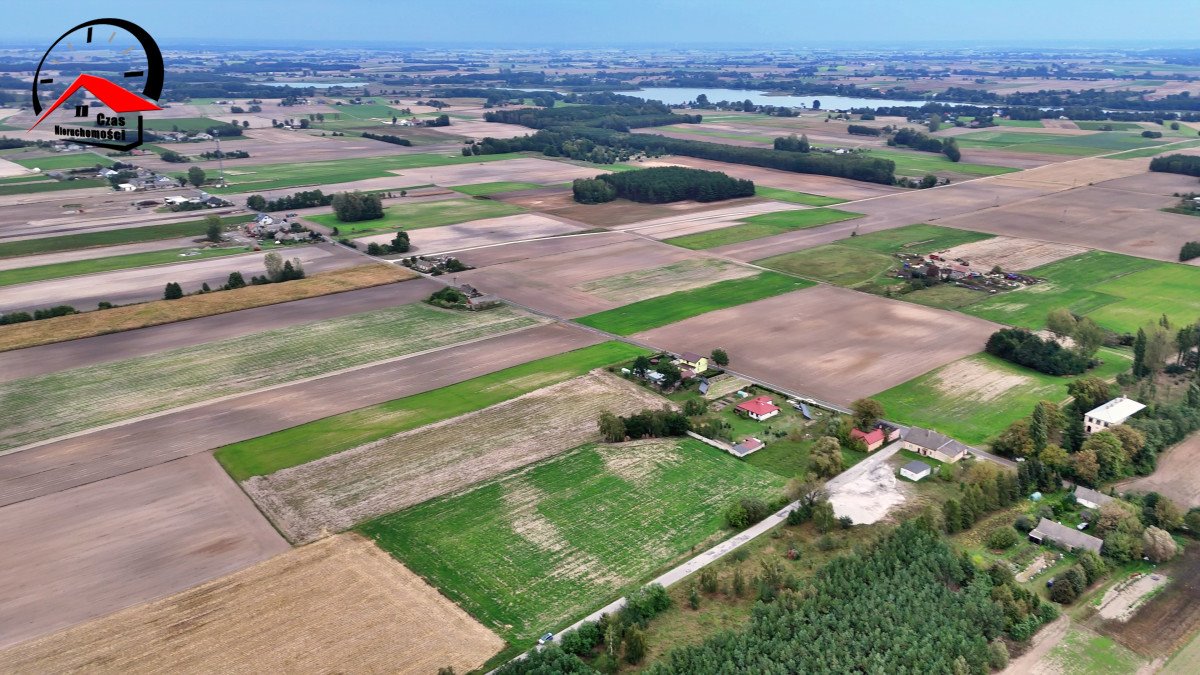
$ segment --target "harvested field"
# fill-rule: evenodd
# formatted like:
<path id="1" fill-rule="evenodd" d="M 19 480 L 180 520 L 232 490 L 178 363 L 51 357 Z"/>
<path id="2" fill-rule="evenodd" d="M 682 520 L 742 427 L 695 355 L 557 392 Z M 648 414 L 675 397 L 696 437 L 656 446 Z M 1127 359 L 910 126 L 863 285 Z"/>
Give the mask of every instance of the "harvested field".
<path id="1" fill-rule="evenodd" d="M 458 273 L 457 277 L 485 292 L 559 316 L 571 318 L 613 308 L 621 303 L 577 289 L 582 285 L 635 272 L 660 268 L 689 260 L 701 259 L 700 255 L 689 251 L 632 237 L 623 237 L 613 244 L 611 239 L 588 235 L 577 237 L 565 237 L 567 251 L 496 264 L 479 269 Z M 640 298 L 652 297 L 663 292 L 652 286 L 642 286 Z M 523 243 L 494 248 L 500 256 L 509 248 L 524 247 Z M 544 247 L 540 242 L 530 242 L 530 251 Z M 476 258 L 468 254 L 463 259 L 472 265 Z M 544 246 L 553 252 L 557 245 L 550 243 Z M 617 286 L 626 286 L 626 282 L 616 281 Z"/>
<path id="2" fill-rule="evenodd" d="M 457 186 L 482 183 L 490 183 L 518 179 L 525 182 L 547 185 L 558 185 L 570 182 L 577 178 L 590 178 L 609 171 L 563 162 L 515 155 L 503 162 L 471 163 L 398 170 L 391 172 L 410 179 L 412 184 L 424 184 L 431 183 L 444 186 Z M 529 133 L 530 130 L 522 128 L 522 134 Z"/>
<path id="3" fill-rule="evenodd" d="M 692 249 L 709 249 L 741 242 L 753 240 L 804 229 L 814 228 L 833 223 L 862 217 L 862 214 L 827 208 L 808 209 L 757 215 L 742 219 L 740 223 L 717 229 L 713 229 L 668 239 L 666 243 Z"/>
<path id="4" fill-rule="evenodd" d="M 0 668 L 13 672 L 211 673 L 320 672 L 386 672 L 427 674 L 450 665 L 461 673 L 477 668 L 504 646 L 504 642 L 394 559 L 363 538 L 349 533 L 285 553 L 255 566 L 191 589 L 0 653 Z"/>
<path id="5" fill-rule="evenodd" d="M 1146 170 L 1149 161 L 1132 161 L 1116 159 L 1094 158 L 1085 158 L 1042 166 L 1024 171 L 995 178 L 988 182 L 1016 187 L 1028 187 L 1049 188 L 1053 190 L 1064 190 L 1113 179 L 1136 175 Z"/>
<path id="6" fill-rule="evenodd" d="M 1001 236 L 962 245 L 938 252 L 941 256 L 950 260 L 961 259 L 969 261 L 975 268 L 988 269 L 997 266 L 1006 271 L 1023 271 L 1051 263 L 1075 255 L 1085 253 L 1088 249 L 1077 246 Z"/>
<path id="7" fill-rule="evenodd" d="M 744 219 L 761 214 L 794 210 L 796 206 L 776 201 L 745 202 L 736 206 L 700 212 L 679 214 L 630 224 L 619 229 L 626 231 L 635 231 L 639 234 L 662 240 L 673 237 L 719 229 L 736 225 Z"/>
<path id="8" fill-rule="evenodd" d="M 26 311 L 63 304 L 71 305 L 82 311 L 93 310 L 102 301 L 123 305 L 162 299 L 164 284 L 171 282 L 180 283 L 187 294 L 199 291 L 205 282 L 217 289 L 226 282 L 230 273 L 237 271 L 246 279 L 265 273 L 263 260 L 267 252 L 257 252 L 238 255 L 100 273 L 91 275 L 42 281 L 6 288 L 0 298 L 0 312 L 19 310 Z M 285 259 L 299 258 L 306 273 L 317 273 L 362 264 L 363 258 L 341 247 L 330 245 L 303 245 L 284 251 Z"/>
<path id="9" fill-rule="evenodd" d="M 810 174 L 802 174 L 757 167 L 682 156 L 670 156 L 660 159 L 641 162 L 639 166 L 649 167 L 658 166 L 682 166 L 722 172 L 737 178 L 748 179 L 765 186 L 839 198 L 847 200 L 855 200 L 900 192 L 899 188 L 833 177 Z"/>
<path id="10" fill-rule="evenodd" d="M 649 391 L 599 370 L 466 415 L 422 427 L 267 476 L 250 478 L 243 485 L 246 491 L 290 540 L 303 543 L 350 527 L 365 520 L 414 505 L 551 456 L 599 437 L 595 421 L 604 409 L 621 415 L 661 406 L 665 400 Z"/>
<path id="11" fill-rule="evenodd" d="M 602 342 L 601 336 L 562 324 L 544 324 L 537 327 L 414 355 L 382 364 L 207 403 L 44 444 L 40 447 L 0 456 L 0 505 L 26 500 L 199 453 L 294 428 L 308 432 L 305 424 L 358 410 L 371 417 L 375 406 L 421 394 L 437 390 L 449 394 L 457 390 L 449 386 L 534 360 Z M 334 435 L 320 435 L 316 446 L 293 443 L 282 450 L 289 460 L 303 451 L 336 452 L 329 447 L 360 433 L 367 438 L 346 444 L 348 448 L 392 433 L 384 423 L 383 427 L 340 429 Z M 472 392 L 466 403 L 476 405 L 484 396 L 510 392 L 510 388 L 493 386 L 484 394 Z M 464 403 L 460 401 L 435 408 L 440 414 Z M 527 386 L 529 378 L 519 378 L 516 385 Z M 276 436 L 262 439 L 267 448 Z M 412 418 L 396 414 L 405 421 Z"/>
<path id="12" fill-rule="evenodd" d="M 302 325 L 109 363 L 0 383 L 0 450 L 13 448 L 160 411 L 264 388 L 528 327 L 539 321 L 503 306 L 483 313 L 465 313 L 414 304 Z M 247 350 L 247 342 L 257 346 Z"/>
<path id="13" fill-rule="evenodd" d="M 633 235 L 617 232 L 602 232 L 573 237 L 555 237 L 524 242 L 515 242 L 504 245 L 471 250 L 463 253 L 459 256 L 465 263 L 476 268 L 482 268 L 522 261 L 530 261 L 540 258 L 613 244 L 643 241 Z"/>
<path id="14" fill-rule="evenodd" d="M 732 209 L 762 209 L 751 213 L 779 210 L 788 207 L 777 202 L 764 202 L 755 197 L 717 202 L 703 203 L 692 201 L 682 201 L 665 204 L 646 204 L 620 199 L 601 204 L 580 204 L 574 201 L 571 190 L 549 193 L 506 197 L 504 201 L 530 209 L 598 227 L 614 227 L 655 220 L 684 219 L 711 211 L 728 211 Z"/>
<path id="15" fill-rule="evenodd" d="M 1177 261 L 1180 245 L 1196 232 L 1196 224 L 1191 216 L 1163 212 L 1158 209 L 1174 206 L 1179 199 L 1150 194 L 1090 187 L 1078 187 L 1042 197 L 939 220 L 941 225 L 1017 237 L 1075 245 L 1167 261 Z M 1132 229 L 1128 224 L 1135 221 L 1138 226 Z"/>
<path id="16" fill-rule="evenodd" d="M 772 384 L 839 404 L 871 395 L 958 358 L 979 351 L 997 325 L 961 315 L 826 286 L 820 286 L 714 312 L 637 334 L 637 338 L 674 352 L 691 351 L 705 354 L 718 345 L 728 351 L 733 369 Z"/>
<path id="17" fill-rule="evenodd" d="M 431 280 L 413 278 L 403 285 L 391 284 L 353 290 L 198 318 L 176 321 L 144 328 L 64 340 L 57 343 L 0 352 L 0 381 L 7 381 L 95 364 L 109 362 L 256 333 L 265 330 L 335 318 L 421 301 L 442 286 Z M 186 299 L 156 303 L 168 305 L 183 303 Z M 265 288 L 250 285 L 246 290 Z M 209 298 L 213 295 L 202 295 L 195 298 Z M 90 317 L 98 314 L 74 315 Z"/>
<path id="18" fill-rule="evenodd" d="M 417 274 L 394 265 L 370 264 L 330 271 L 286 283 L 266 286 L 252 286 L 218 293 L 188 296 L 172 301 L 159 301 L 44 320 L 34 323 L 15 324 L 0 327 L 0 351 L 5 351 L 114 333 L 259 307 L 389 284 L 416 278 Z"/>
<path id="19" fill-rule="evenodd" d="M 6 572 L 0 578 L 0 647 L 5 647 L 203 583 L 288 550 L 287 544 L 268 524 L 210 456 L 196 456 L 0 508 L 0 564 Z M 0 655 L 0 670 L 15 672 L 4 664 L 10 658 Z"/>
<path id="20" fill-rule="evenodd" d="M 481 120 L 477 121 L 455 118 L 449 127 L 431 127 L 431 131 L 458 136 L 462 136 L 478 140 L 489 137 L 500 139 L 507 139 L 531 134 L 531 129 L 523 126 L 511 124 L 486 122 Z"/>
<path id="21" fill-rule="evenodd" d="M 445 497 L 366 523 L 359 529 L 516 646 L 526 647 L 547 630 L 555 630 L 588 613 L 677 560 L 723 536 L 722 513 L 731 495 L 774 497 L 786 480 L 692 439 L 661 439 L 588 447 L 485 483 L 467 492 Z"/>
<path id="22" fill-rule="evenodd" d="M 661 267 L 641 270 L 603 278 L 575 285 L 575 290 L 597 296 L 617 304 L 626 304 L 646 298 L 648 293 L 660 295 L 706 286 L 720 281 L 753 276 L 759 272 L 752 268 L 716 259 L 691 259 Z"/>
<path id="23" fill-rule="evenodd" d="M 1186 509 L 1200 507 L 1200 434 L 1194 434 L 1158 457 L 1157 469 L 1151 475 L 1122 482 L 1116 486 L 1119 490 L 1138 493 L 1157 492 L 1169 498 Z"/>
<path id="24" fill-rule="evenodd" d="M 407 255 L 429 255 L 478 247 L 580 232 L 582 228 L 539 214 L 522 214 L 504 217 L 483 219 L 464 223 L 410 231 L 410 240 L 412 247 Z M 370 243 L 389 244 L 395 237 L 394 233 L 357 238 L 363 246 Z"/>

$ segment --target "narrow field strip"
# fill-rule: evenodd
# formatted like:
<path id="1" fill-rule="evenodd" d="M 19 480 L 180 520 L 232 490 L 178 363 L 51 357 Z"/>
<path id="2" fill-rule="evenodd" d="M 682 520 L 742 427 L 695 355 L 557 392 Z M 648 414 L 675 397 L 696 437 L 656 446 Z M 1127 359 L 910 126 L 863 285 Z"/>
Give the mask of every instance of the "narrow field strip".
<path id="1" fill-rule="evenodd" d="M 741 220 L 741 224 L 667 239 L 664 243 L 695 250 L 705 249 L 757 239 L 802 229 L 806 229 L 862 217 L 863 214 L 827 208 L 814 208 L 805 210 L 783 211 L 755 215 Z"/>
<path id="2" fill-rule="evenodd" d="M 763 272 L 753 277 L 723 281 L 691 290 L 675 292 L 575 319 L 578 323 L 619 335 L 629 335 L 679 321 L 712 311 L 743 304 L 813 286 L 812 282 L 772 272 Z"/>
<path id="3" fill-rule="evenodd" d="M 484 408 L 586 373 L 592 369 L 631 359 L 650 351 L 625 343 L 610 341 L 508 368 L 445 387 L 340 414 L 218 449 L 214 455 L 233 479 L 239 481 L 296 466 L 396 434 Z"/>
<path id="4" fill-rule="evenodd" d="M 249 391 L 535 325 L 535 318 L 505 307 L 482 313 L 456 312 L 415 304 L 281 329 L 125 360 L 0 383 L 0 451 L 164 410 Z"/>

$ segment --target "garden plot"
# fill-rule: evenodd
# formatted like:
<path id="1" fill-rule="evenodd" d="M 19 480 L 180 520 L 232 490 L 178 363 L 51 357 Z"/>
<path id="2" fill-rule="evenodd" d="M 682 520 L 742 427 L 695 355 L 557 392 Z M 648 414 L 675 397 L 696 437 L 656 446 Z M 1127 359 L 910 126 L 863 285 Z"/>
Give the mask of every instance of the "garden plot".
<path id="1" fill-rule="evenodd" d="M 937 253 L 942 257 L 951 260 L 961 259 L 969 261 L 974 269 L 990 269 L 997 266 L 1006 271 L 1023 271 L 1051 263 L 1072 256 L 1084 253 L 1089 249 L 1072 245 L 1003 236 L 999 236 L 958 246 Z"/>
<path id="2" fill-rule="evenodd" d="M 1168 583 L 1169 579 L 1165 574 L 1141 574 L 1135 578 L 1125 580 L 1108 589 L 1100 601 L 1097 611 L 1098 616 L 1104 619 L 1122 622 L 1128 621 L 1155 591 Z"/>
<path id="3" fill-rule="evenodd" d="M 254 477 L 243 483 L 244 488 L 285 535 L 297 542 L 311 541 L 329 532 L 343 530 L 365 520 L 421 503 L 559 453 L 598 437 L 597 418 L 605 410 L 624 415 L 648 408 L 660 408 L 665 399 L 647 390 L 599 370 L 466 415 L 422 427 L 263 477 Z"/>
<path id="4" fill-rule="evenodd" d="M 980 351 L 997 325 L 958 314 L 831 287 L 819 286 L 712 312 L 636 334 L 638 340 L 676 352 L 708 353 L 715 347 L 725 348 L 736 371 L 779 386 L 843 405 L 855 399 L 874 394 L 960 357 Z"/>
<path id="5" fill-rule="evenodd" d="M 600 295 L 579 290 L 580 285 L 691 260 L 702 259 L 700 255 L 686 250 L 637 238 L 624 238 L 614 243 L 603 235 L 560 238 L 575 241 L 563 246 L 574 250 L 516 260 L 456 274 L 458 278 L 488 293 L 559 316 L 572 318 L 610 309 L 623 303 L 607 299 Z M 643 285 L 638 299 L 658 296 L 665 292 L 653 286 Z M 616 280 L 611 285 L 631 294 L 636 292 L 626 280 Z M 586 246 L 590 241 L 596 244 L 585 248 L 574 248 L 581 243 Z M 548 243 L 549 250 L 553 250 L 558 244 Z M 471 264 L 474 257 L 466 256 L 465 260 Z M 498 247 L 500 256 L 507 247 Z M 526 246 L 516 243 L 513 248 Z"/>
<path id="6" fill-rule="evenodd" d="M 520 214 L 410 231 L 411 248 L 408 255 L 429 255 L 512 242 L 580 232 L 580 227 L 538 214 Z M 365 246 L 371 243 L 390 244 L 396 234 L 389 234 L 361 237 L 356 240 Z"/>
<path id="7" fill-rule="evenodd" d="M 427 674 L 449 665 L 462 673 L 478 668 L 505 645 L 502 640 L 391 557 L 358 535 L 343 535 L 289 552 L 206 584 L 0 653 L 0 669 L 10 672 L 212 673 L 217 672 L 382 672 Z"/>
<path id="8" fill-rule="evenodd" d="M 631 272 L 582 283 L 574 286 L 575 290 L 594 295 L 618 304 L 625 304 L 651 297 L 696 288 L 725 280 L 754 276 L 759 271 L 749 267 L 716 259 L 692 259 L 661 267 Z"/>
<path id="9" fill-rule="evenodd" d="M 787 481 L 692 439 L 662 439 L 583 448 L 486 483 L 464 493 L 448 496 L 364 524 L 360 530 L 513 644 L 527 646 L 540 635 L 587 614 L 674 561 L 703 548 L 722 535 L 722 512 L 731 501 L 740 497 L 773 498 Z"/>
<path id="10" fill-rule="evenodd" d="M 479 313 L 466 313 L 414 304 L 276 330 L 104 364 L 78 368 L 0 383 L 0 451 L 164 410 L 307 378 L 533 326 L 539 320 L 506 307 Z"/>

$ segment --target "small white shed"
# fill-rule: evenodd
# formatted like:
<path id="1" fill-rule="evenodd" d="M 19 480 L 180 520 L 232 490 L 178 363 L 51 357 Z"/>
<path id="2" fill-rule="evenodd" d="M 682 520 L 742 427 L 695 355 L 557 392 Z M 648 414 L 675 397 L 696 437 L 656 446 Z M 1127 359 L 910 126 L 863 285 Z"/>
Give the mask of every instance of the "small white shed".
<path id="1" fill-rule="evenodd" d="M 914 460 L 903 466 L 900 470 L 900 474 L 904 477 L 916 482 L 930 475 L 932 469 L 930 465 L 919 461 Z"/>

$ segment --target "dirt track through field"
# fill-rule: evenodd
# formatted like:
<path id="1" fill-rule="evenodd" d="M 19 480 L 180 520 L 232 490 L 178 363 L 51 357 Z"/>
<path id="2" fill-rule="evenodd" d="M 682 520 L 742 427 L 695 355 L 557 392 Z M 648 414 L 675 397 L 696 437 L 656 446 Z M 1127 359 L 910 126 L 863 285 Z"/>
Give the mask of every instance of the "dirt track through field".
<path id="1" fill-rule="evenodd" d="M 1119 483 L 1116 487 L 1120 490 L 1140 493 L 1157 492 L 1169 498 L 1186 509 L 1200 507 L 1200 433 L 1195 433 L 1159 457 L 1156 470 L 1150 475 Z"/>
<path id="2" fill-rule="evenodd" d="M 599 370 L 472 413 L 413 430 L 264 477 L 254 477 L 242 483 L 247 492 L 285 535 L 295 542 L 306 542 L 359 523 L 469 486 L 518 467 L 549 457 L 598 437 L 596 422 L 601 411 L 607 410 L 620 415 L 662 406 L 664 399 L 646 389 Z"/>
<path id="3" fill-rule="evenodd" d="M 0 648 L 205 582 L 287 550 L 286 544 L 210 456 L 194 456 L 71 490 L 0 508 L 0 627 Z"/>
<path id="4" fill-rule="evenodd" d="M 448 665 L 463 673 L 477 668 L 504 646 L 503 641 L 394 559 L 358 535 L 346 534 L 281 554 L 265 562 L 195 588 L 0 653 L 0 668 L 9 672 L 197 673 L 384 672 L 426 675 Z"/>

